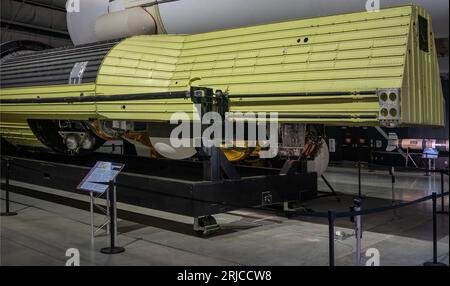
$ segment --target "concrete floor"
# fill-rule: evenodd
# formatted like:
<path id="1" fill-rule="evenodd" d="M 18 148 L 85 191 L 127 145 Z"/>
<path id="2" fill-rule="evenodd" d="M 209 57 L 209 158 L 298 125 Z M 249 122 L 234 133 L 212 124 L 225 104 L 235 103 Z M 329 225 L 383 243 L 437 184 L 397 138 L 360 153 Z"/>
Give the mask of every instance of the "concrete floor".
<path id="1" fill-rule="evenodd" d="M 313 266 L 328 265 L 328 228 L 326 219 L 305 217 L 288 218 L 269 211 L 243 209 L 215 216 L 222 227 L 222 231 L 212 237 L 199 237 L 192 232 L 192 218 L 120 204 L 118 244 L 126 247 L 126 252 L 118 255 L 103 255 L 98 250 L 107 245 L 107 236 L 99 235 L 92 245 L 90 237 L 90 213 L 78 207 L 72 207 L 20 194 L 12 193 L 12 209 L 18 212 L 18 216 L 0 218 L 0 265 L 65 265 L 67 259 L 65 255 L 67 248 L 76 248 L 80 250 L 81 265 L 278 265 Z M 419 265 L 432 259 L 432 244 L 431 203 L 427 202 L 397 210 L 363 217 L 363 255 L 368 248 L 376 248 L 380 253 L 380 265 Z M 316 199 L 305 203 L 304 207 L 317 211 L 336 210 L 347 211 L 358 188 L 356 168 L 330 167 L 325 176 L 342 195 L 339 203 L 332 197 Z M 397 173 L 395 196 L 397 200 L 410 201 L 440 190 L 439 175 L 427 177 L 422 174 Z M 391 179 L 385 171 L 370 172 L 364 169 L 362 178 L 364 194 L 368 196 L 362 208 L 391 205 Z M 346 219 L 337 220 L 335 251 L 336 265 L 355 265 L 355 244 L 353 224 Z M 438 256 L 440 262 L 449 263 L 449 215 L 438 215 Z M 73 199 L 87 201 L 86 197 L 46 188 L 29 186 L 55 200 L 62 194 Z M 327 192 L 325 184 L 321 181 L 318 187 Z M 96 215 L 96 223 L 101 224 L 101 215 Z M 446 175 L 445 187 L 448 191 L 448 179 Z M 445 206 L 448 211 L 448 197 Z M 20 183 L 12 182 L 23 187 Z"/>

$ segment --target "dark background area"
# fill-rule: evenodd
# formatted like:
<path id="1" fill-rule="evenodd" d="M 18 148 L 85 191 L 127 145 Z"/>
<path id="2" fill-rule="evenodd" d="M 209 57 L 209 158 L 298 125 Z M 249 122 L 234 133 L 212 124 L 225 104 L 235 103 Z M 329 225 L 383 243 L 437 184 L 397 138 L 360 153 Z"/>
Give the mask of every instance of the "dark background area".
<path id="1" fill-rule="evenodd" d="M 405 160 L 401 155 L 396 152 L 386 152 L 387 142 L 379 132 L 374 127 L 337 127 L 327 126 L 326 131 L 327 139 L 336 139 L 335 152 L 330 152 L 330 160 L 334 162 L 351 161 L 359 161 L 376 164 L 401 166 L 405 166 Z M 396 132 L 399 138 L 424 139 L 449 139 L 449 79 L 443 79 L 442 84 L 445 101 L 446 119 L 445 128 L 403 128 L 383 129 L 386 133 L 391 132 Z M 440 152 L 440 158 L 436 162 L 436 167 L 444 167 L 448 166 L 448 152 Z M 417 155 L 413 155 L 415 161 L 424 167 L 426 162 L 420 158 L 420 151 L 412 151 Z"/>

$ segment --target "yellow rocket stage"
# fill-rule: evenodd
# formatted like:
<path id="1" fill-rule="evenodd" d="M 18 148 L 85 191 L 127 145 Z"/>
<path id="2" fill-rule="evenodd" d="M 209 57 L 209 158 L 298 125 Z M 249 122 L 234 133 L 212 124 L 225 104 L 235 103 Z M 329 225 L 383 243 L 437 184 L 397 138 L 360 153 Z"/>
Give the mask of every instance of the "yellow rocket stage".
<path id="1" fill-rule="evenodd" d="M 285 22 L 191 35 L 159 35 L 137 36 L 114 42 L 107 42 L 12 56 L 1 61 L 1 116 L 0 135 L 13 144 L 39 146 L 44 140 L 37 133 L 49 130 L 29 130 L 34 120 L 50 120 L 87 122 L 120 120 L 138 122 L 165 122 L 176 111 L 192 112 L 191 87 L 203 87 L 224 92 L 229 98 L 229 112 L 278 112 L 281 123 L 297 123 L 400 127 L 407 126 L 429 126 L 438 127 L 444 125 L 444 107 L 431 18 L 427 12 L 416 6 L 407 6 L 372 12 L 356 13 Z M 163 93 L 169 96 L 163 97 L 138 96 Z"/>

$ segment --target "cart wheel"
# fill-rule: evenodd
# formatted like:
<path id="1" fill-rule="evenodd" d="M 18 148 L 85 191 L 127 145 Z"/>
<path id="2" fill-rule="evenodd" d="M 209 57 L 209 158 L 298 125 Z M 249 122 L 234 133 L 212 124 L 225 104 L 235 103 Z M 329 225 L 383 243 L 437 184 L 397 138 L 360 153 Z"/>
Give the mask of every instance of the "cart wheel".
<path id="1" fill-rule="evenodd" d="M 208 216 L 196 218 L 196 222 L 194 222 L 194 230 L 197 235 L 202 236 L 207 236 L 220 230 L 220 228 L 216 220 L 213 216 L 210 215 Z"/>
<path id="2" fill-rule="evenodd" d="M 200 236 L 204 236 L 204 231 L 202 230 L 194 230 L 197 235 Z"/>

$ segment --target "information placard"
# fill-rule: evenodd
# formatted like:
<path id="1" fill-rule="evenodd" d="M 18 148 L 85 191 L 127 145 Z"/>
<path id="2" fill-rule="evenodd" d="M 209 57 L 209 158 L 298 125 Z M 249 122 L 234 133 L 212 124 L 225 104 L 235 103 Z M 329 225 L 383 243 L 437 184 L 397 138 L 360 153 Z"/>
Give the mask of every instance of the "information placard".
<path id="1" fill-rule="evenodd" d="M 84 178 L 81 182 L 77 187 L 78 190 L 93 192 L 98 193 L 104 193 L 108 188 L 108 184 L 100 184 L 103 183 L 108 183 L 116 178 L 117 176 L 123 168 L 124 164 L 108 162 L 98 161 L 94 166 Z"/>

